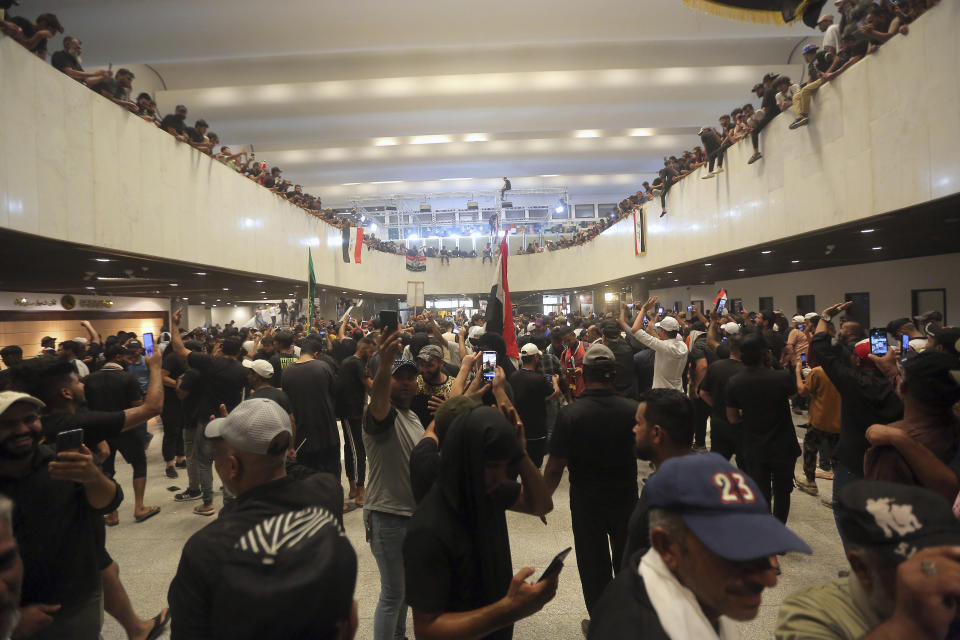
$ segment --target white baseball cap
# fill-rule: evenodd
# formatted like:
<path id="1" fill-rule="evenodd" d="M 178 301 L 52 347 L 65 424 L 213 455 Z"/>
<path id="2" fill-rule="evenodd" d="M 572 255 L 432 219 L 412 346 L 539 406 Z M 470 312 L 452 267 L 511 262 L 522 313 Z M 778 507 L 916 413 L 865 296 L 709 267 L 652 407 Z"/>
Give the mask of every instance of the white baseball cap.
<path id="1" fill-rule="evenodd" d="M 9 407 L 18 402 L 27 402 L 41 409 L 45 407 L 44 403 L 38 399 L 28 394 L 14 391 L 4 391 L 0 393 L 0 415 L 6 412 Z"/>
<path id="2" fill-rule="evenodd" d="M 729 322 L 724 324 L 719 327 L 728 335 L 736 335 L 740 333 L 740 327 L 737 323 L 733 322 Z"/>
<path id="3" fill-rule="evenodd" d="M 242 364 L 245 367 L 253 370 L 256 374 L 265 379 L 270 379 L 274 374 L 274 369 L 272 365 L 269 361 L 262 359 L 257 360 L 244 360 Z"/>
<path id="4" fill-rule="evenodd" d="M 810 312 L 804 315 L 804 320 L 810 320 L 819 316 L 819 314 L 815 312 Z"/>
<path id="5" fill-rule="evenodd" d="M 795 324 L 801 323 L 805 320 L 804 316 L 798 315 L 796 315 L 792 317 L 791 322 Z"/>
<path id="6" fill-rule="evenodd" d="M 525 344 L 520 351 L 521 357 L 526 357 L 543 355 L 539 349 L 533 342 Z"/>
<path id="7" fill-rule="evenodd" d="M 668 316 L 663 318 L 660 322 L 656 323 L 656 327 L 662 329 L 666 331 L 679 331 L 680 327 L 679 323 L 673 316 Z"/>
<path id="8" fill-rule="evenodd" d="M 532 332 L 536 327 L 536 323 L 534 322 L 529 322 L 526 328 L 527 332 Z"/>
<path id="9" fill-rule="evenodd" d="M 468 331 L 468 339 L 477 339 L 485 334 L 485 328 L 481 326 L 471 326 Z"/>
<path id="10" fill-rule="evenodd" d="M 284 432 L 292 434 L 292 430 L 289 416 L 280 405 L 271 399 L 254 397 L 242 402 L 225 418 L 217 418 L 208 423 L 203 431 L 206 438 L 222 438 L 234 448 L 253 454 L 266 455 L 271 443 L 276 436 Z"/>

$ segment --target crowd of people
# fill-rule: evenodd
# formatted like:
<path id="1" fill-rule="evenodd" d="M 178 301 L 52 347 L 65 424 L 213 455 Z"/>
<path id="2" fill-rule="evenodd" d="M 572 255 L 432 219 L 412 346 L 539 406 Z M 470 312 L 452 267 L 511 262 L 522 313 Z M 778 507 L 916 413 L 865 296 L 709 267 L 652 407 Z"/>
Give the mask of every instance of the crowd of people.
<path id="1" fill-rule="evenodd" d="M 665 311 L 655 297 L 607 314 L 518 316 L 515 328 L 520 357 L 509 357 L 506 338 L 480 315 L 419 316 L 397 326 L 395 314 L 305 325 L 297 307 L 254 327 L 185 328 L 178 310 L 150 355 L 133 332 L 103 337 L 86 321 L 84 337 L 44 346 L 32 357 L 14 344 L 0 349 L 0 546 L 12 575 L 0 604 L 0 635 L 29 638 L 97 638 L 102 609 L 121 623 L 130 638 L 157 638 L 169 623 L 173 638 L 353 637 L 357 629 L 357 552 L 343 534 L 344 515 L 359 507 L 381 579 L 371 637 L 384 640 L 404 638 L 408 607 L 417 638 L 511 637 L 513 623 L 536 614 L 556 595 L 562 560 L 532 583 L 533 569 L 513 570 L 505 510 L 542 518 L 556 508 L 552 497 L 568 471 L 573 540 L 586 612 L 581 631 L 589 638 L 724 638 L 760 610 L 763 590 L 776 585 L 781 554 L 812 550 L 788 527 L 792 487 L 816 494 L 815 477 L 830 478 L 837 532 L 850 563 L 850 576 L 805 587 L 782 601 L 776 631 L 777 638 L 956 637 L 960 541 L 960 328 L 944 327 L 939 313 L 893 320 L 879 331 L 891 346 L 881 356 L 862 325 L 844 315 L 850 302 L 788 319 L 779 311 Z M 218 518 L 186 540 L 165 608 L 153 618 L 138 617 L 108 551 L 106 529 L 118 523 L 125 495 L 114 474 L 117 449 L 133 468 L 134 521 L 162 517 L 162 505 L 145 505 L 147 421 L 160 417 L 165 477 L 176 478 L 185 469 L 189 484 L 173 501 L 196 501 L 195 515 Z M 637 459 L 649 462 L 656 471 L 640 485 Z M 213 469 L 223 484 L 219 515 Z M 793 477 L 802 453 L 802 476 Z"/>

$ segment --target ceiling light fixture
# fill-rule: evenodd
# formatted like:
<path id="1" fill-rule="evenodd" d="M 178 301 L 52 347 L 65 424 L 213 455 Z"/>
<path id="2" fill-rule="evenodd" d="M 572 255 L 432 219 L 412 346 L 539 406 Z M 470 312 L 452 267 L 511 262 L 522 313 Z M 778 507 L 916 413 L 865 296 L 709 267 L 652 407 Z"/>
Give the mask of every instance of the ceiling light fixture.
<path id="1" fill-rule="evenodd" d="M 179 283 L 170 283 L 169 286 L 174 287 L 180 286 L 177 284 Z"/>
<path id="2" fill-rule="evenodd" d="M 416 136 L 411 139 L 410 144 L 418 145 L 419 144 L 438 144 L 451 142 L 450 137 L 445 135 L 425 135 L 421 136 Z"/>
<path id="3" fill-rule="evenodd" d="M 105 258 L 96 258 L 95 260 L 98 262 L 106 263 L 111 261 L 111 259 Z"/>
<path id="4" fill-rule="evenodd" d="M 738 272 L 744 272 L 745 270 L 745 268 L 740 268 L 739 267 Z"/>
<path id="5" fill-rule="evenodd" d="M 875 231 L 875 229 L 871 228 L 866 228 L 868 229 L 864 229 L 860 230 L 860 233 L 865 233 L 863 234 L 871 233 Z"/>
<path id="6" fill-rule="evenodd" d="M 875 251 L 879 250 L 881 250 L 884 248 L 881 246 L 876 246 L 871 248 Z"/>
<path id="7" fill-rule="evenodd" d="M 796 264 L 800 262 L 800 260 L 796 260 L 796 259 L 791 261 L 792 264 Z"/>
<path id="8" fill-rule="evenodd" d="M 225 288 L 222 288 L 223 291 L 229 291 L 229 288 L 223 287 Z"/>
<path id="9" fill-rule="evenodd" d="M 539 178 L 540 177 L 546 178 L 551 177 L 556 177 L 560 174 L 540 174 Z"/>
<path id="10" fill-rule="evenodd" d="M 705 263 L 706 264 L 704 266 L 708 267 L 712 266 L 712 263 Z"/>
<path id="11" fill-rule="evenodd" d="M 764 255 L 767 255 L 773 252 L 771 251 L 773 250 L 764 250 L 760 252 Z"/>
<path id="12" fill-rule="evenodd" d="M 88 290 L 92 290 L 96 288 L 93 286 L 86 286 L 85 288 Z"/>
<path id="13" fill-rule="evenodd" d="M 628 134 L 632 137 L 648 137 L 654 135 L 653 131 L 651 129 L 643 128 L 634 129 Z"/>
<path id="14" fill-rule="evenodd" d="M 207 275 L 206 274 L 206 272 L 194 272 L 194 275 L 203 276 Z"/>
<path id="15" fill-rule="evenodd" d="M 396 138 L 382 138 L 375 140 L 374 145 L 377 146 L 394 146 L 398 144 Z"/>
<path id="16" fill-rule="evenodd" d="M 265 281 L 261 280 L 255 280 L 255 283 L 262 283 Z"/>
<path id="17" fill-rule="evenodd" d="M 596 138 L 601 136 L 600 132 L 596 130 L 580 130 L 575 132 L 575 137 L 580 138 Z"/>
<path id="18" fill-rule="evenodd" d="M 475 133 L 471 134 L 467 134 L 464 139 L 465 142 L 487 142 L 489 139 L 489 135 L 484 133 Z"/>

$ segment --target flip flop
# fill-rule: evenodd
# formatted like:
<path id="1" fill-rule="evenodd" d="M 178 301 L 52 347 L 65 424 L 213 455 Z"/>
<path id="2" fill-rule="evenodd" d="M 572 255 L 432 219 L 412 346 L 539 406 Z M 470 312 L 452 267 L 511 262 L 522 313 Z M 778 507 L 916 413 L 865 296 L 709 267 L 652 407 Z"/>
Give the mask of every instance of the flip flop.
<path id="1" fill-rule="evenodd" d="M 165 609 L 153 618 L 154 625 L 153 627 L 146 637 L 146 640 L 155 640 L 162 635 L 169 621 L 170 617 L 169 610 Z"/>
<path id="2" fill-rule="evenodd" d="M 109 527 L 119 526 L 119 518 L 113 519 L 109 519 L 105 517 L 104 520 L 104 524 Z"/>
<path id="3" fill-rule="evenodd" d="M 212 507 L 208 510 L 203 509 L 207 505 L 199 505 L 193 509 L 193 512 L 198 515 L 207 516 L 212 516 L 216 513 L 216 509 L 212 508 L 213 504 L 208 506 Z"/>
<path id="4" fill-rule="evenodd" d="M 149 509 L 149 511 L 141 515 L 135 516 L 135 522 L 139 523 L 143 522 L 160 512 L 161 509 L 158 505 Z"/>
<path id="5" fill-rule="evenodd" d="M 352 511 L 357 509 L 358 505 L 354 503 L 350 502 L 346 502 L 348 503 L 345 503 L 343 509 L 343 513 L 345 514 Z"/>

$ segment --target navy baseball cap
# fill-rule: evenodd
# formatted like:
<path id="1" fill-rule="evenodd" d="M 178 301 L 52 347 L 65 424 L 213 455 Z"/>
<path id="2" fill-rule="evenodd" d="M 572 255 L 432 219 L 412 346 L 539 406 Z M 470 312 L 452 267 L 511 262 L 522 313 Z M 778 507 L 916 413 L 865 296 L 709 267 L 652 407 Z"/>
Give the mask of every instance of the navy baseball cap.
<path id="1" fill-rule="evenodd" d="M 686 455 L 669 459 L 647 480 L 643 495 L 651 508 L 661 508 L 680 515 L 688 527 L 707 548 L 724 559 L 735 562 L 748 561 L 793 551 L 811 554 L 811 548 L 771 514 L 766 501 L 751 478 L 717 453 Z"/>

